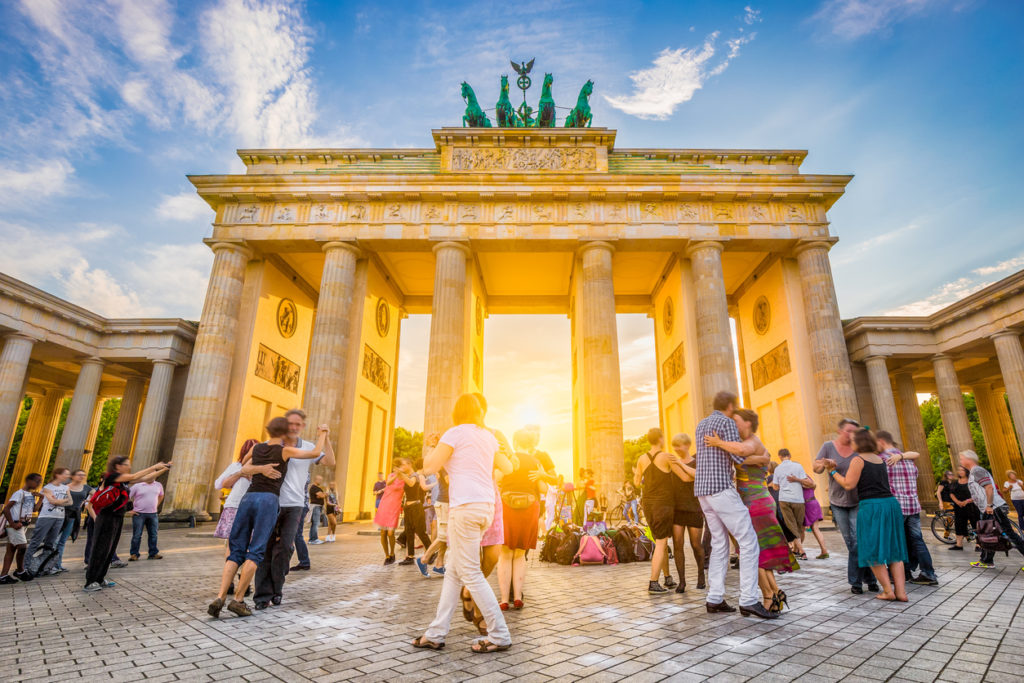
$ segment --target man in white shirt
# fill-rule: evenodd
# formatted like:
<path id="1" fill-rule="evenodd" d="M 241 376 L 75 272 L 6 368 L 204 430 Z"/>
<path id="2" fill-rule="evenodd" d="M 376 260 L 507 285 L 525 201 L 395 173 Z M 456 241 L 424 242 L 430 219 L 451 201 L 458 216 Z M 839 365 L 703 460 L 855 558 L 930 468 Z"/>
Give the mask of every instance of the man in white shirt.
<path id="1" fill-rule="evenodd" d="M 778 501 L 783 523 L 787 526 L 790 532 L 796 537 L 793 542 L 793 551 L 801 559 L 806 559 L 802 545 L 805 533 L 804 519 L 805 515 L 805 501 L 803 493 L 804 488 L 812 486 L 813 482 L 800 464 L 792 460 L 788 449 L 780 449 L 778 454 L 781 462 L 773 473 L 772 487 L 779 491 Z"/>
<path id="2" fill-rule="evenodd" d="M 296 534 L 301 532 L 301 526 L 308 503 L 308 484 L 310 477 L 310 468 L 314 463 L 332 467 L 336 464 L 333 448 L 329 439 L 324 451 L 317 459 L 290 459 L 279 494 L 279 514 L 276 527 L 267 545 L 263 560 L 256 570 L 254 601 L 256 610 L 266 609 L 270 604 L 281 605 L 283 589 L 295 543 Z M 299 409 L 293 409 L 284 414 L 289 423 L 289 433 L 286 439 L 287 445 L 310 450 L 316 445 L 301 438 L 305 430 L 306 413 Z"/>

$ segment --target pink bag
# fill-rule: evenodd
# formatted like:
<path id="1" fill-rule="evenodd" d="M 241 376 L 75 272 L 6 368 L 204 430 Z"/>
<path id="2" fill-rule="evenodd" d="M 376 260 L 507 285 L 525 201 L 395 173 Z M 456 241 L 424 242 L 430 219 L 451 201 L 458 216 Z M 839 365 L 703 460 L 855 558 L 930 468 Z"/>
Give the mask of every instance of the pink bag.
<path id="1" fill-rule="evenodd" d="M 607 559 L 605 552 L 601 546 L 600 542 L 596 537 L 585 535 L 581 537 L 579 549 L 573 559 L 572 566 L 584 565 L 604 564 Z"/>
<path id="2" fill-rule="evenodd" d="M 606 564 L 614 565 L 619 563 L 617 550 L 612 538 L 604 535 L 598 537 L 600 540 L 606 556 Z"/>

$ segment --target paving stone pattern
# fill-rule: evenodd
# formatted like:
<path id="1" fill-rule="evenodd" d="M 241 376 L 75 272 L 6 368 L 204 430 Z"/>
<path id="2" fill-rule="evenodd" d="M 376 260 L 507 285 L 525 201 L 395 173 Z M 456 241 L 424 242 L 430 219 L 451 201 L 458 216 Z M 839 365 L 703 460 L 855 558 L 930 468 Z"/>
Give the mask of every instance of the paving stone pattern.
<path id="1" fill-rule="evenodd" d="M 129 681 L 281 680 L 286 681 L 546 681 L 744 681 L 893 681 L 1018 682 L 1024 679 L 1023 614 L 1024 581 L 1019 556 L 997 557 L 998 569 L 980 570 L 966 566 L 975 554 L 949 552 L 937 543 L 933 546 L 941 587 L 909 586 L 911 602 L 891 604 L 851 594 L 844 580 L 846 560 L 838 534 L 827 533 L 832 559 L 805 561 L 799 573 L 779 577 L 793 608 L 774 622 L 705 613 L 703 592 L 691 587 L 685 595 L 648 596 L 645 564 L 565 568 L 531 560 L 524 611 L 507 613 L 515 645 L 508 652 L 484 656 L 468 651 L 475 631 L 457 615 L 444 652 L 411 649 L 409 643 L 432 620 L 442 580 L 423 578 L 414 567 L 383 566 L 377 539 L 355 533 L 370 526 L 344 524 L 337 543 L 310 547 L 315 569 L 290 575 L 283 604 L 242 620 L 232 615 L 214 621 L 204 613 L 222 570 L 223 547 L 205 531 L 161 530 L 162 561 L 141 560 L 109 574 L 119 585 L 95 594 L 83 593 L 82 540 L 69 548 L 66 574 L 0 589 L 0 681 L 91 679 Z M 729 575 L 728 599 L 735 604 L 737 571 Z M 127 558 L 127 534 L 118 551 Z"/>

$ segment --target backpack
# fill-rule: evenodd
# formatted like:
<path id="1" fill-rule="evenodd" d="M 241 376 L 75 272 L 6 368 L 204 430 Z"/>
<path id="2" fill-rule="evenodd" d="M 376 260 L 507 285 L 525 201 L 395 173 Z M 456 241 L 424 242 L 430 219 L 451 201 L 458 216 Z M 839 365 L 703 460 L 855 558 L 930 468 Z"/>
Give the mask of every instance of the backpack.
<path id="1" fill-rule="evenodd" d="M 541 561 L 548 562 L 556 562 L 556 555 L 558 548 L 565 539 L 565 533 L 556 529 L 551 530 L 546 536 L 541 550 L 540 557 Z"/>
<path id="2" fill-rule="evenodd" d="M 618 532 L 613 539 L 613 543 L 616 550 L 618 560 L 623 563 L 636 562 L 634 550 L 634 546 L 636 538 L 632 529 L 624 526 L 618 530 Z"/>
<path id="3" fill-rule="evenodd" d="M 579 548 L 580 542 L 580 534 L 573 530 L 569 530 L 565 535 L 562 541 L 555 552 L 555 560 L 558 564 L 567 565 L 571 564 Z"/>
<path id="4" fill-rule="evenodd" d="M 606 564 L 617 564 L 619 563 L 617 551 L 613 537 L 606 535 L 602 535 L 597 537 L 601 543 L 604 552 L 606 556 Z"/>
<path id="5" fill-rule="evenodd" d="M 634 542 L 634 555 L 637 561 L 641 562 L 649 560 L 653 554 L 654 550 L 654 543 L 645 534 L 639 534 Z"/>
<path id="6" fill-rule="evenodd" d="M 1011 546 L 1007 538 L 1004 534 L 997 520 L 993 518 L 987 518 L 976 521 L 976 539 L 978 546 L 985 550 L 992 551 L 1002 551 L 1008 553 Z"/>
<path id="7" fill-rule="evenodd" d="M 607 561 L 607 557 L 601 543 L 596 536 L 584 535 L 580 540 L 578 549 L 572 560 L 572 566 L 600 564 L 605 564 Z"/>
<path id="8" fill-rule="evenodd" d="M 126 511 L 128 505 L 130 500 L 128 491 L 120 484 L 107 485 L 96 490 L 91 496 L 89 500 L 94 512 L 98 514 L 106 510 L 113 512 L 117 512 Z"/>

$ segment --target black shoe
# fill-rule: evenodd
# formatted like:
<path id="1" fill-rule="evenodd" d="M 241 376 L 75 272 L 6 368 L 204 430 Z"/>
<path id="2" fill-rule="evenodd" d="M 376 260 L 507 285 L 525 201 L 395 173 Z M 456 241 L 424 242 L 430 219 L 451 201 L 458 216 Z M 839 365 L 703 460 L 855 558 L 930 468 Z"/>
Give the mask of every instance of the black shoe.
<path id="1" fill-rule="evenodd" d="M 934 586 L 938 586 L 939 582 L 935 578 L 930 578 L 920 573 L 918 576 L 911 579 L 910 582 L 911 583 L 919 585 Z"/>
<path id="2" fill-rule="evenodd" d="M 873 593 L 877 593 L 881 590 L 880 589 L 879 585 L 875 583 L 871 583 L 867 585 L 867 590 Z"/>
<path id="3" fill-rule="evenodd" d="M 648 591 L 651 594 L 667 594 L 669 591 L 665 588 L 657 581 L 650 581 Z"/>
<path id="4" fill-rule="evenodd" d="M 222 609 L 224 605 L 224 600 L 219 598 L 210 603 L 207 611 L 210 616 L 214 618 L 219 618 Z"/>
<path id="5" fill-rule="evenodd" d="M 258 601 L 254 603 L 255 610 L 264 610 L 268 608 L 270 603 L 263 601 Z"/>
<path id="6" fill-rule="evenodd" d="M 740 561 L 738 555 L 734 555 L 730 557 L 730 567 L 735 569 L 739 567 L 739 565 Z"/>
<path id="7" fill-rule="evenodd" d="M 953 551 L 964 551 L 964 548 L 961 546 L 952 545 L 954 546 L 949 547 L 948 550 Z"/>
<path id="8" fill-rule="evenodd" d="M 291 567 L 289 571 L 293 571 L 310 570 L 310 565 L 296 565 Z"/>
<path id="9" fill-rule="evenodd" d="M 721 603 L 706 603 L 706 611 L 709 613 L 729 613 L 736 612 L 736 609 L 723 600 Z"/>
<path id="10" fill-rule="evenodd" d="M 860 585 L 852 585 L 851 588 L 851 593 L 858 595 L 863 594 L 864 590 L 862 586 Z"/>
<path id="11" fill-rule="evenodd" d="M 0 577 L 0 585 L 5 585 L 16 584 L 20 582 L 18 580 L 9 575 L 4 575 L 6 576 Z"/>
<path id="12" fill-rule="evenodd" d="M 384 561 L 384 566 L 390 565 L 395 563 L 395 556 L 388 556 Z"/>
<path id="13" fill-rule="evenodd" d="M 412 565 L 415 561 L 416 560 L 412 557 L 406 557 L 406 558 L 399 562 L 397 563 L 402 566 Z"/>
<path id="14" fill-rule="evenodd" d="M 271 598 L 271 603 L 276 606 L 279 606 L 282 602 L 282 596 L 276 595 Z"/>
<path id="15" fill-rule="evenodd" d="M 11 575 L 17 579 L 23 582 L 31 581 L 35 578 L 34 575 L 27 571 L 23 571 L 19 572 L 15 572 Z"/>
<path id="16" fill-rule="evenodd" d="M 685 583 L 680 583 L 675 589 L 674 593 L 680 594 L 685 593 L 685 589 L 686 589 Z"/>
<path id="17" fill-rule="evenodd" d="M 777 613 L 773 613 L 768 610 L 759 602 L 746 606 L 740 605 L 739 609 L 741 616 L 755 616 L 764 619 L 777 619 L 780 615 Z"/>
<path id="18" fill-rule="evenodd" d="M 671 575 L 666 576 L 663 582 L 664 587 L 670 589 L 676 586 L 677 582 L 673 579 Z"/>

